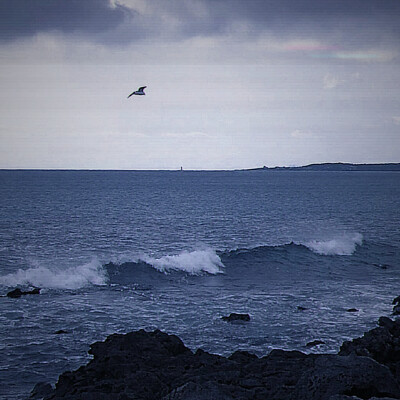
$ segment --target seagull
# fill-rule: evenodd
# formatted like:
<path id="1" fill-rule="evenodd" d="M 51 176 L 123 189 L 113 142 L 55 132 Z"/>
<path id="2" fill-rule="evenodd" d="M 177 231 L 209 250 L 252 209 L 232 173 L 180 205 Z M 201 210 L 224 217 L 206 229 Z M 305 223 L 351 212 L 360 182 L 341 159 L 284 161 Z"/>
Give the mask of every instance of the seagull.
<path id="1" fill-rule="evenodd" d="M 144 90 L 147 86 L 142 86 L 144 87 L 140 87 L 137 91 L 132 92 L 127 98 L 129 98 L 133 95 L 145 95 Z"/>

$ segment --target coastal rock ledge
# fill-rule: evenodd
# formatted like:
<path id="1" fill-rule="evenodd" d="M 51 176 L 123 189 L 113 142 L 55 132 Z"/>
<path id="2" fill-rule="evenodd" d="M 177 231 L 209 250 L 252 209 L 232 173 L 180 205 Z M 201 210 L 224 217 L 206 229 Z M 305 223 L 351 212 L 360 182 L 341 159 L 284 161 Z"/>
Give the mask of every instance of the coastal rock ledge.
<path id="1" fill-rule="evenodd" d="M 339 354 L 307 354 L 297 351 L 274 350 L 268 355 L 261 358 L 244 351 L 237 351 L 228 358 L 208 353 L 200 349 L 194 353 L 186 347 L 178 337 L 158 331 L 148 332 L 142 330 L 126 334 L 113 334 L 104 341 L 92 344 L 89 351 L 94 357 L 88 364 L 73 372 L 66 372 L 61 375 L 54 389 L 49 390 L 49 385 L 39 384 L 47 390 L 33 390 L 31 399 L 108 400 L 128 400 L 132 399 L 151 400 L 218 400 L 275 399 L 295 400 L 400 399 L 400 321 L 393 321 L 388 318 L 380 318 L 380 326 L 368 332 L 361 338 L 343 344 Z"/>

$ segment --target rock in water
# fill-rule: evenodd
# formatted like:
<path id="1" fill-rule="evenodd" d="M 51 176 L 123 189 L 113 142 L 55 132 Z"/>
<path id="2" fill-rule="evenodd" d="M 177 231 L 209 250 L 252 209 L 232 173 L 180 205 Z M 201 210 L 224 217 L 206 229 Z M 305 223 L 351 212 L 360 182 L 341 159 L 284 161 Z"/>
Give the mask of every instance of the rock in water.
<path id="1" fill-rule="evenodd" d="M 306 347 L 313 347 L 318 345 L 325 344 L 325 342 L 320 340 L 313 340 L 315 341 L 308 342 L 306 345 Z"/>
<path id="2" fill-rule="evenodd" d="M 249 314 L 244 314 L 232 313 L 228 316 L 224 316 L 223 315 L 222 320 L 229 322 L 238 321 L 246 321 L 244 322 L 250 321 L 250 317 Z"/>
<path id="3" fill-rule="evenodd" d="M 14 298 L 19 298 L 23 295 L 29 295 L 40 294 L 40 288 L 35 288 L 29 291 L 22 291 L 21 289 L 17 288 L 7 293 L 7 297 Z"/>
<path id="4" fill-rule="evenodd" d="M 399 303 L 400 303 L 400 296 L 398 296 L 393 300 L 392 304 L 395 305 Z"/>
<path id="5" fill-rule="evenodd" d="M 22 296 L 23 294 L 23 292 L 18 288 L 15 289 L 7 293 L 7 297 L 14 298 L 18 298 Z"/>

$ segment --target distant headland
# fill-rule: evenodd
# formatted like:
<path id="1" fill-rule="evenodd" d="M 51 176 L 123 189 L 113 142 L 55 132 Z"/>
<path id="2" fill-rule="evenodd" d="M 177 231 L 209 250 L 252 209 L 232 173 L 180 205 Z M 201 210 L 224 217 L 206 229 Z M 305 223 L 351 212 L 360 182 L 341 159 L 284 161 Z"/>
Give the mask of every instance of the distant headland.
<path id="1" fill-rule="evenodd" d="M 257 168 L 248 169 L 244 169 L 244 171 L 287 171 L 400 171 L 400 163 L 391 163 L 369 164 L 363 164 L 343 163 L 337 162 L 339 163 L 321 163 L 311 164 L 303 166 L 291 167 L 267 167 L 265 166 Z"/>

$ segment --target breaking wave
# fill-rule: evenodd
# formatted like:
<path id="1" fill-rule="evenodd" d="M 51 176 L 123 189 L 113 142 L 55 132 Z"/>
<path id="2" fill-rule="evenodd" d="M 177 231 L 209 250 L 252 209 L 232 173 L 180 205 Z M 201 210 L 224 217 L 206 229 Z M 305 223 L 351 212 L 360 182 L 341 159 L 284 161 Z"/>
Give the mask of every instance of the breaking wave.
<path id="1" fill-rule="evenodd" d="M 278 251 L 290 251 L 298 254 L 302 251 L 310 251 L 315 254 L 326 256 L 350 256 L 357 250 L 357 246 L 361 246 L 363 242 L 363 236 L 359 233 L 354 233 L 350 234 L 344 233 L 333 237 L 315 240 L 299 241 L 278 245 L 263 245 L 247 248 L 239 248 L 222 253 L 231 257 L 237 254 L 243 254 L 243 253 L 256 255 L 258 256 L 261 251 L 264 257 L 268 257 L 267 254 L 274 254 Z"/>
<path id="2" fill-rule="evenodd" d="M 221 270 L 224 266 L 220 258 L 215 251 L 209 249 L 207 250 L 197 250 L 190 252 L 184 251 L 176 255 L 169 255 L 158 258 L 150 257 L 145 256 L 140 260 L 150 265 L 161 272 L 167 272 L 172 270 L 185 272 L 194 275 L 200 274 L 204 272 L 211 274 L 216 274 L 224 272 Z"/>
<path id="3" fill-rule="evenodd" d="M 55 289 L 77 289 L 92 285 L 105 285 L 113 281 L 116 273 L 133 274 L 131 278 L 142 276 L 159 273 L 168 274 L 173 272 L 186 274 L 195 276 L 205 274 L 213 275 L 232 272 L 231 267 L 236 265 L 235 260 L 246 255 L 248 268 L 254 263 L 274 261 L 278 260 L 283 263 L 293 262 L 300 263 L 300 257 L 307 257 L 307 253 L 325 256 L 348 256 L 353 254 L 363 241 L 362 235 L 358 233 L 353 233 L 322 240 L 315 240 L 272 246 L 262 246 L 225 251 L 216 251 L 212 249 L 205 249 L 189 251 L 183 251 L 177 254 L 157 257 L 146 255 L 132 257 L 126 262 L 113 262 L 103 265 L 99 260 L 95 259 L 88 263 L 74 267 L 64 268 L 51 268 L 40 266 L 19 270 L 13 273 L 0 277 L 0 285 L 7 286 L 28 285 L 37 287 Z"/>
<path id="4" fill-rule="evenodd" d="M 105 285 L 107 281 L 107 276 L 106 272 L 98 260 L 92 260 L 91 262 L 81 265 L 64 269 L 57 268 L 53 269 L 40 266 L 23 270 L 19 269 L 17 272 L 0 277 L 0 284 L 6 286 L 29 285 L 37 287 L 55 289 L 76 289 L 91 285 Z"/>
<path id="5" fill-rule="evenodd" d="M 90 262 L 79 266 L 62 269 L 58 268 L 51 269 L 47 267 L 39 266 L 26 269 L 20 269 L 14 273 L 0 277 L 0 284 L 4 286 L 32 286 L 51 289 L 77 289 L 92 285 L 106 285 L 109 281 L 109 264 L 104 266 L 97 259 Z M 168 273 L 174 271 L 186 273 L 190 275 L 199 275 L 205 273 L 213 275 L 223 273 L 222 269 L 224 266 L 219 256 L 212 250 L 208 249 L 206 250 L 184 251 L 175 255 L 168 255 L 158 258 L 145 255 L 132 261 L 123 264 L 132 264 L 139 268 L 139 266 L 144 264 L 147 268 L 152 268 L 155 272 Z"/>
<path id="6" fill-rule="evenodd" d="M 302 244 L 317 254 L 324 255 L 351 255 L 355 252 L 358 245 L 362 245 L 363 240 L 363 236 L 359 233 L 355 233 L 351 234 L 344 234 L 338 237 L 326 240 L 313 240 L 300 244 Z"/>

